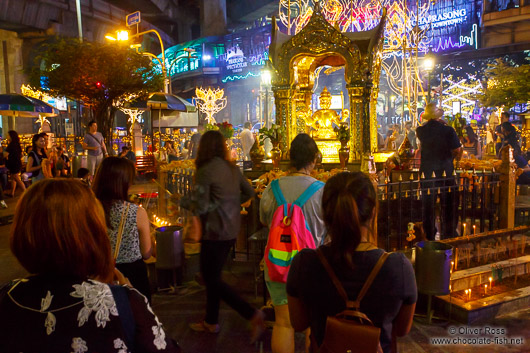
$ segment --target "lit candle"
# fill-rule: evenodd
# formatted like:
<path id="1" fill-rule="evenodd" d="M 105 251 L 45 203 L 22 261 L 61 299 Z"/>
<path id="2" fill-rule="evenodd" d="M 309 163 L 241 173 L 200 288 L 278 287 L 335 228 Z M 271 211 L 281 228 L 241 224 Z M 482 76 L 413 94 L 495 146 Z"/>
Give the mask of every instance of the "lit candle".
<path id="1" fill-rule="evenodd" d="M 451 264 L 451 274 L 454 268 L 454 261 L 452 261 Z"/>
<path id="2" fill-rule="evenodd" d="M 476 225 L 473 225 L 473 235 L 475 235 L 476 229 Z"/>
<path id="3" fill-rule="evenodd" d="M 468 289 L 465 290 L 466 300 L 469 298 L 469 293 L 468 295 L 469 291 Z"/>
<path id="4" fill-rule="evenodd" d="M 463 235 L 461 236 L 466 236 L 466 223 L 464 223 L 463 226 Z"/>
<path id="5" fill-rule="evenodd" d="M 469 294 L 468 292 L 469 296 L 468 298 L 470 301 L 471 297 L 471 289 L 469 289 Z"/>
<path id="6" fill-rule="evenodd" d="M 488 285 L 486 283 L 484 286 L 484 293 L 487 294 L 487 289 Z"/>
<path id="7" fill-rule="evenodd" d="M 492 288 L 492 277 L 489 277 L 490 288 Z"/>

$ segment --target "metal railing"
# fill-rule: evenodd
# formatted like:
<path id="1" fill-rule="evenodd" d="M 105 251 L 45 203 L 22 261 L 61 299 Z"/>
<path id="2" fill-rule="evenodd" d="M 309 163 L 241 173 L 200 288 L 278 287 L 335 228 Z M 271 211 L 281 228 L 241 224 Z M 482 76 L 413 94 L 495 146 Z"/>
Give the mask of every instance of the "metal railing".
<path id="1" fill-rule="evenodd" d="M 495 172 L 478 171 L 465 171 L 453 176 L 440 179 L 422 179 L 414 172 L 393 173 L 394 182 L 387 181 L 377 185 L 378 205 L 378 212 L 377 229 L 379 245 L 389 251 L 409 247 L 413 243 L 406 240 L 410 233 L 409 227 L 415 226 L 415 241 L 422 239 L 423 222 L 431 209 L 433 222 L 442 240 L 453 236 L 477 234 L 499 229 L 500 174 Z M 192 191 L 195 170 L 179 168 L 162 174 L 164 185 L 171 194 L 177 194 L 184 197 L 189 196 Z M 176 223 L 183 224 L 190 215 L 188 211 L 177 207 L 176 213 L 177 217 Z M 529 217 L 524 212 L 520 218 Z"/>
<path id="2" fill-rule="evenodd" d="M 452 237 L 457 235 L 477 233 L 495 229 L 498 225 L 498 213 L 500 182 L 499 173 L 469 171 L 471 172 L 440 179 L 419 179 L 412 174 L 406 182 L 400 175 L 398 182 L 386 182 L 377 186 L 379 207 L 377 232 L 379 241 L 387 250 L 402 249 L 408 245 L 407 237 L 415 225 L 415 237 L 422 239 L 421 229 L 425 227 L 423 222 L 428 214 L 427 212 L 431 212 L 432 226 L 437 228 L 441 238 Z"/>

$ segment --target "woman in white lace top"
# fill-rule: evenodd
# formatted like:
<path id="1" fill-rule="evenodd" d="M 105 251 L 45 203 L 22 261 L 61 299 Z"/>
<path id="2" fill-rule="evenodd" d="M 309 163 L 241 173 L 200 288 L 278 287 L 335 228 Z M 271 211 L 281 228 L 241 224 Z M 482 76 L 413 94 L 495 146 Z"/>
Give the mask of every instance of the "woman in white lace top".
<path id="1" fill-rule="evenodd" d="M 92 192 L 79 180 L 45 179 L 31 186 L 23 195 L 17 206 L 10 236 L 11 250 L 20 263 L 31 275 L 23 279 L 13 281 L 0 290 L 0 352 L 76 352 L 179 352 L 178 345 L 168 338 L 161 324 L 151 309 L 146 298 L 133 288 L 108 284 L 114 281 L 114 266 L 103 211 Z"/>

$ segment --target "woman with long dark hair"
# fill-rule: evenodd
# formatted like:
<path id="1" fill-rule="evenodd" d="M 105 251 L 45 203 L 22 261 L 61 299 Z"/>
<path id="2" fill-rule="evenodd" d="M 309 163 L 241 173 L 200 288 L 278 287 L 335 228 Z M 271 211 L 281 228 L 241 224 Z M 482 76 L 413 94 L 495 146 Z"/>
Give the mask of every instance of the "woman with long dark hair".
<path id="1" fill-rule="evenodd" d="M 469 125 L 464 127 L 464 134 L 463 143 L 464 151 L 467 152 L 468 156 L 474 155 L 478 159 L 480 159 L 482 155 L 482 150 L 480 142 L 477 135 L 471 126 Z"/>
<path id="2" fill-rule="evenodd" d="M 20 139 L 17 132 L 11 129 L 8 133 L 9 144 L 4 151 L 4 153 L 7 159 L 6 164 L 11 176 L 11 191 L 10 196 L 14 197 L 17 185 L 21 187 L 22 191 L 24 192 L 26 188 L 20 177 L 22 166 L 22 149 L 20 143 Z"/>
<path id="3" fill-rule="evenodd" d="M 188 208 L 201 219 L 202 232 L 200 262 L 201 273 L 206 286 L 207 301 L 205 319 L 199 322 L 190 324 L 190 328 L 196 331 L 203 331 L 213 333 L 219 332 L 220 328 L 218 321 L 220 301 L 224 301 L 239 313 L 243 317 L 251 322 L 252 327 L 251 340 L 256 340 L 264 328 L 264 313 L 254 308 L 244 300 L 229 286 L 221 278 L 221 271 L 226 260 L 240 230 L 240 205 L 255 195 L 253 189 L 235 164 L 230 161 L 224 137 L 217 131 L 208 131 L 201 137 L 195 162 L 197 168 L 193 196 L 189 199 L 183 199 L 181 203 L 183 207 Z"/>
<path id="4" fill-rule="evenodd" d="M 344 172 L 336 175 L 329 179 L 325 185 L 322 200 L 324 219 L 331 242 L 319 248 L 346 291 L 349 300 L 355 300 L 368 276 L 385 251 L 376 247 L 377 238 L 374 233 L 377 208 L 377 199 L 375 189 L 369 178 L 361 172 L 354 173 Z M 380 343 L 384 353 L 394 352 L 395 336 L 405 336 L 410 330 L 417 297 L 415 278 L 411 262 L 401 253 L 391 253 L 382 267 L 360 304 L 360 309 L 377 327 L 381 328 Z M 296 331 L 301 331 L 311 327 L 312 348 L 318 348 L 323 343 L 327 316 L 333 316 L 344 310 L 346 305 L 321 262 L 316 250 L 304 249 L 295 256 L 290 269 L 287 284 L 288 303 L 291 322 Z"/>
<path id="5" fill-rule="evenodd" d="M 28 156 L 28 160 L 26 168 L 26 172 L 32 173 L 32 183 L 34 183 L 45 178 L 45 174 L 43 168 L 44 167 L 43 160 L 48 158 L 45 149 L 46 145 L 45 138 L 42 134 L 35 134 L 32 138 L 32 150 Z"/>
<path id="6" fill-rule="evenodd" d="M 103 205 L 112 251 L 115 255 L 116 267 L 130 280 L 132 285 L 150 301 L 151 297 L 149 282 L 147 274 L 147 267 L 143 260 L 149 258 L 153 252 L 150 234 L 150 227 L 147 212 L 141 207 L 129 201 L 128 192 L 135 175 L 135 167 L 129 159 L 115 157 L 106 157 L 101 163 L 96 172 L 92 188 L 96 196 Z"/>

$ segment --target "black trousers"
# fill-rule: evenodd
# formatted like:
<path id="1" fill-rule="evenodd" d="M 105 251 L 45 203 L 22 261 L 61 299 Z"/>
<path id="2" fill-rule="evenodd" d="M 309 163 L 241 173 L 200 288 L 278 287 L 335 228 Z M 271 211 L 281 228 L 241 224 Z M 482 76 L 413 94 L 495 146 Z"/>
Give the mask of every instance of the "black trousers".
<path id="1" fill-rule="evenodd" d="M 209 324 L 217 324 L 219 315 L 220 301 L 222 300 L 239 313 L 243 317 L 248 320 L 252 318 L 256 310 L 238 295 L 232 288 L 222 281 L 221 276 L 222 270 L 231 248 L 236 240 L 218 241 L 202 240 L 201 244 L 200 263 L 200 268 L 206 287 L 207 300 L 205 321 Z"/>
<path id="2" fill-rule="evenodd" d="M 441 229 L 439 229 L 441 239 L 451 238 L 456 236 L 456 230 L 457 226 L 455 217 L 457 210 L 458 191 L 453 177 L 445 179 L 431 180 L 426 180 L 421 182 L 422 191 L 423 217 L 423 229 L 428 240 L 435 240 L 435 235 L 437 231 L 435 224 L 435 220 L 436 216 L 435 212 L 437 199 L 440 198 L 441 211 L 440 220 Z M 440 194 L 437 193 L 440 188 Z M 427 190 L 429 188 L 429 194 Z"/>
<path id="3" fill-rule="evenodd" d="M 134 288 L 136 289 L 148 299 L 149 303 L 151 303 L 151 293 L 149 281 L 147 271 L 147 267 L 143 259 L 140 259 L 131 263 L 124 263 L 116 264 L 116 268 L 122 272 L 124 276 L 128 278 Z"/>

